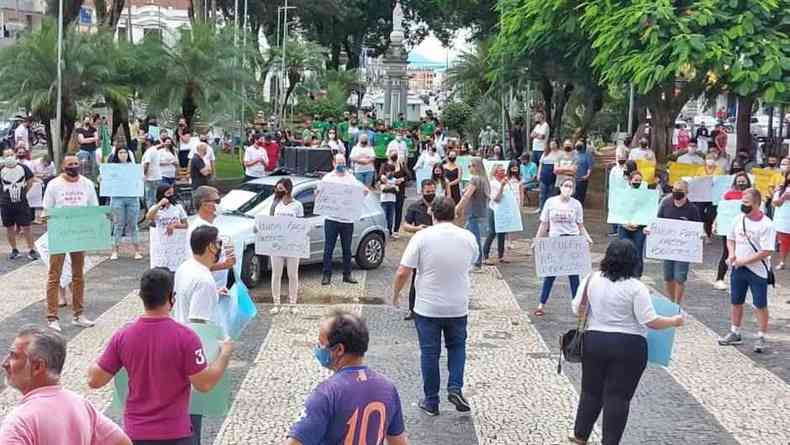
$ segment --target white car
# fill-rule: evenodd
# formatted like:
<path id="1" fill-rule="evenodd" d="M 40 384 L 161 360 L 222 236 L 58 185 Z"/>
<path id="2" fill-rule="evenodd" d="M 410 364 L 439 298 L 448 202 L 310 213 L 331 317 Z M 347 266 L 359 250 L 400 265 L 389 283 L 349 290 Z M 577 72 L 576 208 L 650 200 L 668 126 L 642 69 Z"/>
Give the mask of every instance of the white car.
<path id="1" fill-rule="evenodd" d="M 267 256 L 255 255 L 255 216 L 270 209 L 275 184 L 284 175 L 271 175 L 244 183 L 237 189 L 231 191 L 220 200 L 219 213 L 214 223 L 222 235 L 231 238 L 235 245 L 239 240 L 243 240 L 243 253 L 237 253 L 237 257 L 242 259 L 242 279 L 248 287 L 255 287 L 260 283 L 263 273 L 271 268 Z M 386 223 L 384 213 L 376 197 L 369 193 L 363 203 L 364 209 L 360 220 L 355 221 L 352 242 L 352 254 L 358 266 L 363 269 L 373 269 L 380 266 L 385 256 L 386 236 Z M 309 233 L 310 241 L 310 258 L 300 260 L 300 264 L 322 263 L 324 248 L 324 217 L 313 213 L 315 192 L 320 180 L 316 178 L 297 176 L 288 176 L 293 182 L 292 196 L 303 204 L 305 218 L 309 219 L 312 227 Z M 342 251 L 338 240 L 334 254 L 335 259 L 342 258 Z"/>

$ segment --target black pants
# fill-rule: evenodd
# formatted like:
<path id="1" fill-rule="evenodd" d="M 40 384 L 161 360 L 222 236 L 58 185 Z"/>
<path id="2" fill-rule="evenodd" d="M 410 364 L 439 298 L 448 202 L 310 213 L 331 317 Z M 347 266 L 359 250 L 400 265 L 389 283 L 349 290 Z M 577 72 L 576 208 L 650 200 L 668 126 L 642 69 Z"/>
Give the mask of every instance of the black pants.
<path id="1" fill-rule="evenodd" d="M 702 215 L 704 230 L 705 233 L 709 238 L 712 237 L 712 232 L 713 224 L 717 214 L 716 206 L 714 206 L 712 202 L 705 202 L 703 203 L 699 203 L 698 207 L 699 207 Z"/>
<path id="2" fill-rule="evenodd" d="M 582 205 L 584 205 L 586 197 L 588 185 L 588 180 L 578 180 L 577 178 L 575 187 L 574 198 L 577 199 Z"/>
<path id="3" fill-rule="evenodd" d="M 602 445 L 615 445 L 619 444 L 627 423 L 631 398 L 634 394 L 647 362 L 647 344 L 644 337 L 630 334 L 587 331 L 584 335 L 582 367 L 582 376 L 581 393 L 575 422 L 574 433 L 577 438 L 585 440 L 589 438 L 597 419 L 603 409 L 603 436 Z"/>
<path id="4" fill-rule="evenodd" d="M 351 276 L 351 246 L 354 227 L 353 223 L 344 223 L 335 221 L 330 219 L 326 219 L 324 228 L 325 234 L 325 240 L 323 260 L 323 274 L 327 276 L 331 276 L 333 255 L 338 236 L 340 237 L 342 250 L 343 262 L 343 276 Z"/>
<path id="5" fill-rule="evenodd" d="M 399 232 L 400 227 L 403 216 L 403 210 L 405 198 L 405 193 L 401 192 L 396 194 L 394 221 L 393 232 L 395 233 Z"/>
<path id="6" fill-rule="evenodd" d="M 723 280 L 729 267 L 726 262 L 728 258 L 729 254 L 727 240 L 725 236 L 722 242 L 723 246 L 722 255 L 719 261 L 717 273 L 716 280 L 717 281 Z"/>
<path id="7" fill-rule="evenodd" d="M 190 151 L 188 150 L 179 150 L 178 154 L 179 166 L 182 168 L 187 168 L 189 161 L 189 160 L 188 156 Z"/>
<path id="8" fill-rule="evenodd" d="M 502 259 L 504 256 L 506 233 L 495 233 L 495 219 L 493 210 L 489 210 L 489 231 L 483 246 L 483 257 L 488 260 L 490 251 L 494 238 L 497 240 L 498 259 Z"/>

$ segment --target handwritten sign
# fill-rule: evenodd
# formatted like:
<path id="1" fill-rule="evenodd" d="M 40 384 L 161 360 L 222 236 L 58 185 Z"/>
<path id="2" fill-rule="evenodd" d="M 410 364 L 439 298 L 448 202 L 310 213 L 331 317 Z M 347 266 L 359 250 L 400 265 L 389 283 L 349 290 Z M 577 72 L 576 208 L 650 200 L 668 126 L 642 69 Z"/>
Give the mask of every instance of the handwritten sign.
<path id="1" fill-rule="evenodd" d="M 686 177 L 700 176 L 704 170 L 704 166 L 693 164 L 689 164 L 673 162 L 669 162 L 669 179 L 670 185 L 674 185 L 678 181 Z"/>
<path id="2" fill-rule="evenodd" d="M 261 255 L 295 258 L 310 258 L 310 246 L 309 235 L 310 225 L 307 219 L 285 216 L 257 215 L 255 220 L 256 228 L 255 253 Z"/>
<path id="3" fill-rule="evenodd" d="M 179 266 L 191 256 L 191 252 L 188 250 L 187 229 L 175 229 L 171 235 L 166 234 L 166 227 L 152 227 L 149 232 L 150 236 L 150 267 L 165 267 L 174 272 L 178 269 Z"/>
<path id="4" fill-rule="evenodd" d="M 712 201 L 715 205 L 719 201 L 723 199 L 723 195 L 730 189 L 734 180 L 734 175 L 721 175 L 717 176 L 713 176 L 713 184 L 711 193 Z"/>
<path id="5" fill-rule="evenodd" d="M 741 213 L 740 206 L 741 208 L 741 200 L 723 200 L 718 202 L 717 211 L 717 215 L 715 224 L 716 228 L 716 235 L 723 236 L 727 236 L 729 233 L 736 219 Z"/>
<path id="6" fill-rule="evenodd" d="M 56 208 L 48 210 L 49 218 L 48 226 L 49 240 L 49 250 L 51 254 L 86 251 L 96 251 L 111 248 L 111 223 L 107 216 L 110 212 L 110 207 L 89 206 L 91 207 L 72 207 Z"/>
<path id="7" fill-rule="evenodd" d="M 712 202 L 713 198 L 712 189 L 713 191 L 714 176 L 697 176 L 695 177 L 690 177 L 684 178 L 688 184 L 688 199 L 692 202 Z"/>
<path id="8" fill-rule="evenodd" d="M 657 190 L 650 189 L 643 187 L 638 189 L 634 189 L 630 187 L 616 187 L 610 187 L 609 195 L 607 224 L 621 224 L 646 225 L 655 219 L 658 211 L 659 201 L 659 194 Z"/>
<path id="9" fill-rule="evenodd" d="M 535 238 L 535 249 L 536 271 L 539 277 L 577 275 L 583 275 L 589 273 L 591 269 L 591 259 L 588 241 L 582 236 L 560 236 L 562 237 Z"/>
<path id="10" fill-rule="evenodd" d="M 640 173 L 642 173 L 643 180 L 649 184 L 655 184 L 656 180 L 655 174 L 656 170 L 656 161 L 643 159 L 641 160 L 636 160 L 637 168 Z"/>
<path id="11" fill-rule="evenodd" d="M 670 328 L 659 330 L 648 329 L 646 338 L 648 353 L 648 362 L 663 366 L 668 366 L 671 359 L 675 335 L 675 328 Z M 679 314 L 680 310 L 679 306 L 662 296 L 655 295 L 651 295 L 652 303 L 656 313 L 660 316 L 673 316 Z"/>
<path id="12" fill-rule="evenodd" d="M 210 417 L 223 417 L 227 415 L 231 405 L 230 391 L 231 385 L 229 376 L 226 372 L 213 389 L 205 394 L 192 388 L 190 399 L 189 414 Z M 192 323 L 188 325 L 200 338 L 207 364 L 211 363 L 218 357 L 220 349 L 218 342 L 224 338 L 221 328 L 211 324 L 204 324 Z M 126 369 L 122 368 L 114 375 L 112 407 L 116 413 L 123 413 L 129 393 L 129 378 Z"/>
<path id="13" fill-rule="evenodd" d="M 43 183 L 36 181 L 32 182 L 31 186 L 26 195 L 29 207 L 34 208 L 43 208 Z"/>
<path id="14" fill-rule="evenodd" d="M 790 202 L 785 201 L 781 206 L 774 208 L 774 225 L 777 232 L 786 233 L 790 233 Z"/>
<path id="15" fill-rule="evenodd" d="M 503 193 L 500 202 L 494 204 L 493 209 L 494 213 L 495 233 L 521 232 L 523 229 L 522 216 L 518 202 L 514 192 L 508 185 Z"/>
<path id="16" fill-rule="evenodd" d="M 703 241 L 701 237 L 703 230 L 703 224 L 699 222 L 684 221 L 680 220 L 659 218 L 648 225 L 651 234 L 647 235 L 645 246 L 647 258 L 695 263 L 703 263 Z"/>
<path id="17" fill-rule="evenodd" d="M 416 186 L 419 194 L 421 194 L 422 187 L 422 183 L 424 180 L 431 179 L 432 175 L 432 166 L 425 166 L 415 171 Z"/>
<path id="18" fill-rule="evenodd" d="M 141 164 L 123 163 L 106 163 L 100 165 L 100 196 L 105 197 L 142 197 L 144 192 L 143 179 L 143 168 Z"/>
<path id="19" fill-rule="evenodd" d="M 48 238 L 48 234 L 44 233 L 40 238 L 35 241 L 34 246 L 39 255 L 39 259 L 49 270 L 49 259 Z M 60 287 L 65 288 L 69 286 L 72 280 L 71 259 L 69 255 L 65 255 L 60 280 Z"/>
<path id="20" fill-rule="evenodd" d="M 483 160 L 484 168 L 486 177 L 490 176 L 492 169 L 495 165 L 500 166 L 506 171 L 507 171 L 510 161 L 504 160 L 501 161 Z"/>
<path id="21" fill-rule="evenodd" d="M 462 181 L 467 181 L 471 180 L 471 176 L 469 168 L 469 164 L 473 156 L 460 156 L 456 158 L 456 163 L 460 169 L 462 173 L 461 177 Z"/>
<path id="22" fill-rule="evenodd" d="M 754 187 L 764 196 L 769 196 L 773 193 L 775 186 L 782 183 L 783 179 L 781 173 L 772 169 L 760 168 L 754 168 L 750 171 L 754 178 Z"/>
<path id="23" fill-rule="evenodd" d="M 364 194 L 364 188 L 360 185 L 356 185 L 337 183 L 324 181 L 319 184 L 319 192 L 315 202 L 314 213 L 333 219 L 341 221 L 355 221 L 360 218 L 363 206 Z"/>

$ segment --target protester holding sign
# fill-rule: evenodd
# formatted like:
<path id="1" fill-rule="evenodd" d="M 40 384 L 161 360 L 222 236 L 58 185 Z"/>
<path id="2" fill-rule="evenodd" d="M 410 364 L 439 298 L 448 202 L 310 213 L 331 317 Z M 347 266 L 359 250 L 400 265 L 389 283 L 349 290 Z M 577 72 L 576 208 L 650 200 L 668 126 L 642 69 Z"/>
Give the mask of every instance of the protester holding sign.
<path id="1" fill-rule="evenodd" d="M 566 236 L 574 236 L 583 235 L 591 245 L 592 239 L 583 224 L 583 208 L 580 202 L 572 197 L 575 185 L 575 177 L 565 178 L 560 187 L 560 195 L 549 199 L 546 203 L 540 215 L 540 224 L 535 238 Z M 548 300 L 556 277 L 550 276 L 544 278 L 539 304 L 533 315 L 540 316 L 545 315 L 544 306 Z M 575 294 L 579 284 L 579 275 L 569 275 L 571 290 L 571 298 Z"/>
<path id="2" fill-rule="evenodd" d="M 490 184 L 485 171 L 482 159 L 478 157 L 473 157 L 470 161 L 469 168 L 471 179 L 465 188 L 461 201 L 457 203 L 456 210 L 456 214 L 465 214 L 465 227 L 474 235 L 478 245 L 478 257 L 475 262 L 474 267 L 476 272 L 481 271 L 482 263 L 481 224 L 486 216 L 489 203 L 490 191 Z"/>
<path id="3" fill-rule="evenodd" d="M 773 222 L 760 210 L 761 196 L 759 191 L 753 188 L 744 191 L 741 208 L 743 215 L 738 216 L 727 237 L 728 247 L 730 254 L 728 263 L 732 269 L 731 278 L 731 330 L 725 337 L 719 340 L 719 344 L 724 346 L 742 344 L 740 329 L 743 317 L 743 307 L 747 291 L 750 291 L 758 325 L 757 339 L 753 350 L 758 353 L 764 352 L 766 347 L 765 336 L 768 326 L 769 315 L 767 307 L 768 285 L 773 285 L 770 254 L 775 250 L 776 234 Z"/>
<path id="4" fill-rule="evenodd" d="M 643 271 L 643 260 L 644 252 L 645 236 L 644 231 L 645 225 L 625 224 L 618 226 L 618 238 L 624 240 L 630 241 L 633 245 L 637 253 L 636 258 L 635 270 L 633 271 L 633 275 L 638 278 L 641 278 Z M 640 189 L 643 185 L 643 179 L 642 174 L 638 171 L 633 171 L 628 179 L 631 187 L 635 189 Z"/>
<path id="5" fill-rule="evenodd" d="M 175 320 L 185 325 L 193 321 L 212 324 L 220 326 L 221 322 L 217 306 L 220 298 L 228 298 L 227 292 L 219 293 L 210 270 L 217 265 L 222 252 L 223 244 L 218 235 L 218 230 L 212 226 L 200 226 L 191 232 L 189 240 L 191 249 L 192 257 L 186 260 L 177 270 L 175 276 L 175 291 L 179 298 L 173 312 L 173 316 Z"/>
<path id="6" fill-rule="evenodd" d="M 95 390 L 103 387 L 123 368 L 128 373 L 129 393 L 124 410 L 124 429 L 134 443 L 165 443 L 173 445 L 200 444 L 201 416 L 189 416 L 190 393 L 192 387 L 201 392 L 208 392 L 219 382 L 228 366 L 233 349 L 233 343 L 228 340 L 222 343 L 219 355 L 213 363 L 207 363 L 207 355 L 198 336 L 193 330 L 171 318 L 170 314 L 177 300 L 171 272 L 163 268 L 154 268 L 145 272 L 141 279 L 139 294 L 144 306 L 143 315 L 114 334 L 99 360 L 89 368 L 88 385 Z M 179 294 L 179 298 L 189 298 L 189 294 Z"/>
<path id="7" fill-rule="evenodd" d="M 674 183 L 673 188 L 673 194 L 663 200 L 659 208 L 657 216 L 659 218 L 682 220 L 687 221 L 702 222 L 701 216 L 697 207 L 688 200 L 688 182 L 681 180 Z M 689 266 L 688 262 L 668 260 L 663 260 L 663 269 L 664 279 L 667 295 L 674 303 L 681 304 L 684 296 L 684 286 L 688 276 Z M 649 229 L 645 229 L 645 233 L 649 235 Z"/>
<path id="8" fill-rule="evenodd" d="M 141 160 L 144 171 L 145 199 L 146 206 L 149 208 L 154 205 L 156 191 L 160 184 L 162 179 L 159 145 L 152 145 L 151 139 L 146 139 L 146 148 Z"/>
<path id="9" fill-rule="evenodd" d="M 96 194 L 94 183 L 80 174 L 80 160 L 75 156 L 70 155 L 63 158 L 63 173 L 49 183 L 44 196 L 44 207 L 46 213 L 56 208 L 98 206 L 98 198 Z M 84 284 L 84 269 L 85 251 L 69 252 L 72 269 L 72 295 L 74 315 L 72 323 L 77 326 L 84 327 L 92 327 L 95 323 L 83 315 Z M 50 328 L 59 332 L 61 331 L 58 319 L 58 307 L 60 280 L 66 254 L 51 254 L 50 259 L 47 286 L 47 318 Z"/>
<path id="10" fill-rule="evenodd" d="M 323 272 L 322 285 L 329 285 L 331 281 L 333 256 L 337 238 L 340 237 L 343 257 L 343 283 L 358 284 L 351 274 L 352 267 L 351 260 L 352 255 L 351 246 L 355 220 L 338 216 L 326 216 L 324 221 L 325 241 L 323 259 Z M 364 188 L 364 196 L 369 192 L 356 178 L 347 172 L 345 156 L 337 153 L 334 158 L 334 169 L 323 177 L 316 193 L 316 202 L 318 202 L 324 184 L 332 183 Z M 361 201 L 357 205 L 362 206 Z"/>
<path id="11" fill-rule="evenodd" d="M 298 292 L 299 257 L 287 257 L 271 255 L 270 259 L 271 265 L 271 288 L 274 307 L 270 310 L 271 314 L 277 314 L 280 310 L 280 303 L 281 283 L 283 267 L 287 266 L 289 301 L 293 315 L 299 312 L 296 307 Z M 291 179 L 286 177 L 277 181 L 271 206 L 268 213 L 272 216 L 282 216 L 294 218 L 304 218 L 304 211 L 302 203 L 292 198 L 293 183 Z"/>
<path id="12" fill-rule="evenodd" d="M 483 256 L 485 264 L 492 265 L 496 264 L 493 260 L 489 258 L 490 250 L 495 237 L 497 241 L 498 262 L 507 263 L 504 257 L 505 252 L 506 232 L 497 233 L 495 229 L 495 219 L 494 208 L 501 200 L 504 192 L 513 193 L 518 193 L 513 191 L 505 170 L 501 165 L 495 164 L 492 168 L 489 184 L 490 188 L 490 200 L 488 212 L 488 234 L 484 243 L 483 250 Z"/>
<path id="13" fill-rule="evenodd" d="M 784 183 L 776 188 L 773 197 L 773 205 L 775 208 L 774 221 L 776 228 L 777 236 L 780 248 L 779 257 L 779 262 L 777 269 L 781 270 L 785 268 L 785 262 L 788 252 L 790 252 L 790 204 L 785 206 L 786 202 L 790 202 L 790 171 L 784 172 Z M 782 162 L 788 159 L 784 158 Z"/>
<path id="14" fill-rule="evenodd" d="M 728 201 L 741 201 L 744 191 L 751 188 L 751 182 L 747 173 L 743 172 L 735 173 L 733 181 L 732 188 L 724 194 L 722 199 Z M 727 239 L 725 234 L 722 241 L 723 245 L 722 254 L 719 261 L 716 278 L 713 286 L 718 290 L 727 290 L 727 285 L 723 280 L 729 268 L 727 261 L 729 254 Z M 720 232 L 715 228 L 719 224 L 717 220 L 714 224 L 714 232 Z"/>
<path id="15" fill-rule="evenodd" d="M 139 218 L 140 206 L 138 196 L 112 196 L 110 200 L 110 206 L 112 210 L 113 218 L 113 227 L 114 243 L 110 259 L 115 261 L 118 257 L 118 250 L 122 237 L 125 232 L 130 236 L 134 249 L 134 260 L 142 259 L 137 222 Z M 123 164 L 133 163 L 126 148 L 121 147 L 117 150 L 112 163 Z M 129 184 L 128 190 L 133 190 L 136 188 L 133 184 Z"/>
<path id="16" fill-rule="evenodd" d="M 683 326 L 685 315 L 663 317 L 658 315 L 652 303 L 649 289 L 633 273 L 637 265 L 637 255 L 631 244 L 623 240 L 615 240 L 610 243 L 600 264 L 600 271 L 589 275 L 573 299 L 572 306 L 574 314 L 588 317 L 584 337 L 582 355 L 582 377 L 581 390 L 573 434 L 569 438 L 572 443 L 586 444 L 599 416 L 603 410 L 602 444 L 620 444 L 627 423 L 631 400 L 636 390 L 647 363 L 648 351 L 646 338 L 649 328 L 658 330 Z"/>
<path id="17" fill-rule="evenodd" d="M 175 272 L 182 262 L 191 255 L 191 251 L 185 248 L 188 241 L 184 240 L 178 246 L 179 233 L 183 233 L 183 238 L 186 238 L 187 220 L 187 215 L 183 207 L 178 201 L 178 197 L 172 185 L 161 185 L 157 190 L 156 198 L 157 202 L 148 212 L 146 218 L 152 223 L 149 231 L 151 238 L 150 242 L 151 250 L 151 267 L 166 267 Z"/>

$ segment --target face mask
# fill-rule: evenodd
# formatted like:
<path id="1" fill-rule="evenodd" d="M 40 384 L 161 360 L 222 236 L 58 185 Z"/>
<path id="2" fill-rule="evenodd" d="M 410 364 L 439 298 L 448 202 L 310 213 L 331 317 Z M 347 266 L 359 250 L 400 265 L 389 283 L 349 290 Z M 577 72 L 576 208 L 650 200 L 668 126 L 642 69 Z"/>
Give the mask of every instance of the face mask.
<path id="1" fill-rule="evenodd" d="M 172 196 L 167 197 L 168 201 L 173 205 L 177 204 L 178 200 L 178 198 L 176 195 L 172 195 Z"/>
<path id="2" fill-rule="evenodd" d="M 749 188 L 748 184 L 742 183 L 738 183 L 737 185 L 736 183 L 736 188 L 741 191 L 747 190 Z"/>
<path id="3" fill-rule="evenodd" d="M 625 165 L 626 161 L 627 160 L 618 160 L 617 163 L 621 166 Z"/>
<path id="4" fill-rule="evenodd" d="M 67 167 L 69 168 L 64 168 L 64 171 L 68 176 L 73 178 L 79 176 L 79 167 Z"/>
<path id="5" fill-rule="evenodd" d="M 313 350 L 314 356 L 322 367 L 329 369 L 331 368 L 332 361 L 331 354 L 329 347 L 325 347 L 315 346 Z"/>
<path id="6" fill-rule="evenodd" d="M 396 156 L 391 156 L 389 159 L 390 161 L 395 162 L 397 161 L 398 157 Z"/>
<path id="7" fill-rule="evenodd" d="M 285 191 L 277 190 L 276 190 L 274 194 L 275 194 L 275 197 L 279 200 L 283 198 L 286 193 Z"/>
<path id="8" fill-rule="evenodd" d="M 635 189 L 639 189 L 641 187 L 641 183 L 632 183 L 631 186 Z"/>
<path id="9" fill-rule="evenodd" d="M 642 149 L 646 149 L 647 148 L 647 144 L 645 143 L 641 143 L 640 146 Z"/>
<path id="10" fill-rule="evenodd" d="M 673 195 L 674 200 L 679 201 L 684 199 L 686 195 L 686 193 L 682 191 L 675 191 L 674 190 Z"/>
<path id="11" fill-rule="evenodd" d="M 344 164 L 339 164 L 335 166 L 335 171 L 338 173 L 345 173 L 346 169 L 346 165 Z"/>
<path id="12" fill-rule="evenodd" d="M 767 165 L 769 166 L 767 167 L 774 168 L 775 168 L 777 164 L 775 163 L 770 163 L 770 161 Z"/>
<path id="13" fill-rule="evenodd" d="M 505 173 L 501 172 L 496 172 L 495 175 L 496 179 L 499 180 L 503 179 L 505 177 Z"/>
<path id="14" fill-rule="evenodd" d="M 449 156 L 448 159 L 449 161 L 454 162 L 456 160 L 456 156 Z"/>
<path id="15" fill-rule="evenodd" d="M 574 149 L 573 148 L 569 146 L 565 146 L 564 149 L 565 152 L 570 152 Z"/>
<path id="16" fill-rule="evenodd" d="M 747 214 L 751 213 L 753 209 L 753 206 L 744 204 L 742 204 L 740 208 L 742 213 Z"/>
<path id="17" fill-rule="evenodd" d="M 564 187 L 562 188 L 561 189 L 561 195 L 566 198 L 569 198 L 572 194 L 573 191 L 572 188 L 568 187 Z"/>
<path id="18" fill-rule="evenodd" d="M 435 198 L 435 194 L 433 193 L 429 194 L 423 194 L 423 198 L 427 203 L 431 203 L 434 199 Z"/>

